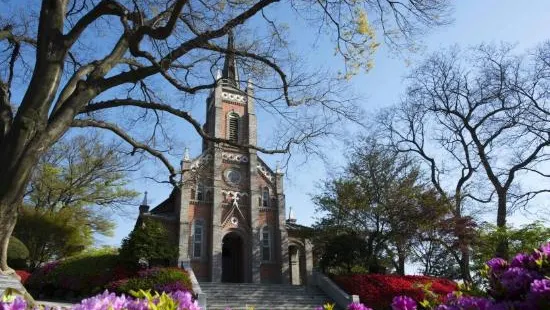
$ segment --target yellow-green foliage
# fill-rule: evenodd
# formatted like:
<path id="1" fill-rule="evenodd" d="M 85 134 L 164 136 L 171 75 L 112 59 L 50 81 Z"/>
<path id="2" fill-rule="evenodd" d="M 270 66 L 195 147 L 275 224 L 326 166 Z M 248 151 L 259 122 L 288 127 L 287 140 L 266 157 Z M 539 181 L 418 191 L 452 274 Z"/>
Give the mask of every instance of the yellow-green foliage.
<path id="1" fill-rule="evenodd" d="M 156 291 L 153 295 L 150 290 L 144 291 L 143 289 L 138 291 L 130 291 L 131 295 L 137 298 L 147 300 L 148 304 L 148 309 L 153 310 L 178 310 L 178 304 L 175 300 L 165 293 L 160 294 Z"/>

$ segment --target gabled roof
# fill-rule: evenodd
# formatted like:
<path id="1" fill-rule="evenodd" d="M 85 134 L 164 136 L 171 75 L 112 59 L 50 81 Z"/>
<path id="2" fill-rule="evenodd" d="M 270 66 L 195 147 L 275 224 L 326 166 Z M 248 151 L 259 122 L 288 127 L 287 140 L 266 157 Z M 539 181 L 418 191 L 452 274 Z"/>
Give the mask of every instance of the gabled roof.
<path id="1" fill-rule="evenodd" d="M 297 224 L 295 222 L 287 220 L 285 224 L 286 230 L 288 231 L 289 235 L 292 235 L 307 238 L 312 236 L 314 232 L 314 229 L 310 227 Z"/>
<path id="2" fill-rule="evenodd" d="M 168 198 L 162 202 L 154 208 L 148 213 L 153 214 L 158 214 L 156 215 L 171 213 L 176 213 L 175 210 L 176 198 L 179 191 L 178 189 L 174 188 Z"/>

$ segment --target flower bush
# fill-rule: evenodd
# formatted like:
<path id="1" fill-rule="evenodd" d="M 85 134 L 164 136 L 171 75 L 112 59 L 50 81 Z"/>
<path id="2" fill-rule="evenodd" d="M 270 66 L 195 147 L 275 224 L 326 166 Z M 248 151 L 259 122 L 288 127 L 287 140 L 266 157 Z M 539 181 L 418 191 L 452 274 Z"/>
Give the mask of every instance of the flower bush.
<path id="1" fill-rule="evenodd" d="M 457 284 L 450 280 L 432 277 L 422 276 L 406 276 L 390 275 L 368 274 L 359 274 L 361 275 L 338 276 L 334 278 L 335 282 L 339 284 L 347 293 L 358 295 L 363 303 L 375 309 L 388 309 L 395 296 L 408 296 L 419 302 L 426 298 L 426 288 L 438 298 L 442 300 L 447 294 L 457 290 Z"/>
<path id="2" fill-rule="evenodd" d="M 80 303 L 72 307 L 71 310 L 164 310 L 200 310 L 198 303 L 192 297 L 191 293 L 183 291 L 178 291 L 168 294 L 164 293 L 160 294 L 142 290 L 138 292 L 133 292 L 135 297 L 131 297 L 124 295 L 118 296 L 107 291 L 96 296 L 82 300 Z M 20 296 L 4 296 L 0 302 L 0 310 L 25 310 L 30 308 L 26 300 Z M 39 306 L 33 309 L 41 309 Z"/>
<path id="3" fill-rule="evenodd" d="M 129 271 L 121 272 L 125 266 L 120 266 L 117 253 L 110 250 L 99 250 L 85 253 L 74 256 L 61 261 L 49 263 L 34 271 L 27 281 L 26 287 L 34 296 L 44 298 L 74 296 L 89 296 L 102 291 L 107 283 L 115 280 L 119 277 L 125 277 L 135 272 Z"/>
<path id="4" fill-rule="evenodd" d="M 20 277 L 20 280 L 23 285 L 25 285 L 27 281 L 31 274 L 28 272 L 24 270 L 16 270 L 16 274 Z"/>
<path id="5" fill-rule="evenodd" d="M 550 242 L 529 253 L 519 253 L 509 262 L 500 258 L 493 258 L 487 262 L 484 274 L 488 281 L 487 297 L 468 296 L 459 291 L 448 293 L 444 298 L 440 298 L 439 304 L 432 303 L 413 293 L 408 296 L 400 295 L 394 295 L 391 304 L 391 310 L 411 310 L 424 309 L 447 310 L 527 310 L 550 309 Z M 383 309 L 387 308 L 387 304 L 381 304 L 376 300 L 384 287 L 380 282 L 375 283 L 376 275 L 369 277 L 362 275 L 357 282 L 346 278 L 347 282 L 340 279 L 340 283 L 347 285 L 358 284 L 358 292 L 370 294 L 361 296 L 364 302 L 370 299 L 374 303 L 368 305 Z M 363 310 L 370 309 L 362 304 L 351 304 L 347 310 Z M 368 292 L 369 287 L 373 290 Z"/>
<path id="6" fill-rule="evenodd" d="M 112 282 L 107 285 L 107 289 L 120 293 L 129 293 L 132 291 L 152 289 L 159 292 L 192 291 L 192 285 L 188 274 L 185 270 L 178 268 L 153 268 L 144 270 L 138 272 L 137 276 Z"/>

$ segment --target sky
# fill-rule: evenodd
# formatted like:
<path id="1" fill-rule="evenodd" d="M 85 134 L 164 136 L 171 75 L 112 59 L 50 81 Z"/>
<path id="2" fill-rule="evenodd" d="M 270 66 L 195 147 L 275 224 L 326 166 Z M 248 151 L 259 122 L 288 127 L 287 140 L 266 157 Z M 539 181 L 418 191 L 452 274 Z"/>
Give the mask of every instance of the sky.
<path id="1" fill-rule="evenodd" d="M 466 47 L 483 43 L 498 43 L 503 41 L 517 44 L 518 53 L 532 47 L 550 38 L 550 1 L 546 0 L 519 1 L 515 0 L 455 0 L 453 16 L 454 22 L 447 26 L 435 29 L 421 38 L 424 47 L 418 54 L 407 54 L 409 62 L 398 56 L 383 43 L 374 56 L 374 68 L 366 74 L 362 73 L 350 80 L 350 88 L 359 99 L 361 107 L 366 113 L 366 124 L 377 110 L 397 103 L 405 90 L 404 77 L 413 65 L 429 53 L 457 44 L 462 47 Z M 321 181 L 337 172 L 345 163 L 346 143 L 326 144 L 326 162 L 315 158 L 306 158 L 300 154 L 294 154 L 289 162 L 285 177 L 285 188 L 287 212 L 291 206 L 300 224 L 311 225 L 315 222 L 316 216 L 315 208 L 310 196 L 319 193 Z M 282 21 L 286 21 L 294 30 L 290 39 L 291 43 L 297 50 L 306 55 L 307 65 L 314 67 L 326 67 L 337 70 L 342 66 L 341 60 L 331 55 L 334 48 L 329 42 L 323 42 L 313 45 L 315 39 L 306 25 L 297 21 L 284 11 L 282 4 L 274 9 L 276 16 Z M 166 172 L 161 165 L 146 164 L 141 171 L 132 175 L 133 180 L 128 186 L 141 193 L 148 191 L 149 205 L 154 206 L 167 198 L 171 188 L 167 185 L 159 184 L 144 177 L 151 174 L 161 175 Z M 127 236 L 134 225 L 138 212 L 138 205 L 125 207 L 123 212 L 114 213 L 113 218 L 118 223 L 113 237 L 97 237 L 97 245 L 106 245 L 119 246 L 122 239 Z M 200 139 L 198 135 L 189 134 L 190 127 L 177 128 L 176 134 L 181 133 L 183 144 L 189 147 L 192 158 L 200 154 Z M 266 141 L 271 138 L 272 126 L 266 116 L 258 115 L 259 141 Z M 191 111 L 197 119 L 204 120 L 204 108 L 200 106 Z M 265 155 L 260 156 L 273 167 L 279 158 Z M 6 9 L 6 5 L 17 2 L 1 0 L 0 12 Z M 357 133 L 351 126 L 346 136 L 351 137 Z M 519 216 L 515 216 L 516 221 L 526 221 Z"/>
<path id="2" fill-rule="evenodd" d="M 433 30 L 422 38 L 423 48 L 419 54 L 407 55 L 409 62 L 398 56 L 383 44 L 375 55 L 373 69 L 366 74 L 361 73 L 350 81 L 350 87 L 360 99 L 361 106 L 369 117 L 379 109 L 396 103 L 405 90 L 404 77 L 413 65 L 429 53 L 457 44 L 464 48 L 482 43 L 494 43 L 507 42 L 517 44 L 517 51 L 522 52 L 550 38 L 550 1 L 544 0 L 518 1 L 506 0 L 463 0 L 455 2 L 452 24 Z M 316 218 L 315 207 L 311 200 L 311 196 L 318 193 L 320 182 L 336 172 L 345 164 L 345 143 L 336 149 L 327 145 L 326 154 L 329 163 L 312 157 L 307 160 L 301 155 L 293 156 L 289 163 L 285 180 L 285 187 L 287 214 L 291 206 L 295 212 L 298 222 L 304 225 L 312 225 Z M 311 49 L 308 59 L 312 66 L 319 65 L 341 67 L 341 61 L 331 56 L 332 48 L 324 42 L 312 48 L 310 33 L 305 29 L 294 33 L 291 42 L 304 51 Z M 118 246 L 122 238 L 128 235 L 134 224 L 138 213 L 138 205 L 127 208 L 123 216 L 116 214 L 117 227 L 114 236 L 110 238 L 98 238 L 98 244 Z M 148 191 L 149 203 L 153 206 L 163 201 L 171 190 L 169 186 L 157 184 L 138 175 L 129 186 L 142 193 Z M 200 155 L 200 140 L 198 136 L 186 139 L 192 156 Z M 261 116 L 258 121 L 259 139 L 268 139 L 270 134 L 269 122 L 262 122 Z M 276 159 L 263 154 L 262 158 L 273 166 Z M 522 222 L 530 220 L 517 215 L 512 221 Z M 151 166 L 143 171 L 149 171 L 163 168 Z M 296 25 L 289 21 L 293 27 L 305 27 L 305 25 Z M 350 129 L 350 135 L 357 133 Z M 202 115 L 197 115 L 199 119 L 204 119 Z M 196 113 L 203 113 L 201 108 Z M 279 14 L 284 17 L 284 11 Z"/>

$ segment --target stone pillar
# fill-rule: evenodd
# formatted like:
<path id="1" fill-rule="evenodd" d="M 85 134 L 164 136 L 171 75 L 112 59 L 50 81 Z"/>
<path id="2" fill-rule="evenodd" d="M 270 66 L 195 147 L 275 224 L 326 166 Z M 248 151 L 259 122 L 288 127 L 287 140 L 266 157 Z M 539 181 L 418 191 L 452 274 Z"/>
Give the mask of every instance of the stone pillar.
<path id="1" fill-rule="evenodd" d="M 251 151 L 249 154 L 250 182 L 250 224 L 251 230 L 250 243 L 250 255 L 251 281 L 254 283 L 260 283 L 261 279 L 260 273 L 261 257 L 261 247 L 259 215 L 259 207 L 258 202 L 261 194 L 260 185 L 258 181 L 259 177 L 257 168 L 258 160 L 256 153 Z"/>
<path id="2" fill-rule="evenodd" d="M 250 258 L 251 281 L 258 284 L 261 280 L 260 272 L 261 258 L 261 250 L 259 214 L 259 207 L 258 202 L 261 195 L 260 186 L 258 181 L 260 177 L 257 170 L 258 162 L 257 152 L 250 148 L 249 153 L 250 194 L 250 225 L 251 229 L 250 244 Z M 251 145 L 256 145 L 257 141 L 257 124 L 255 112 L 254 91 L 251 81 L 249 80 L 246 88 L 247 102 L 246 110 L 248 123 L 248 133 L 247 131 L 248 143 Z"/>
<path id="3" fill-rule="evenodd" d="M 310 239 L 306 239 L 304 240 L 305 250 L 305 259 L 306 273 L 305 277 L 306 283 L 304 283 L 310 285 L 308 284 L 312 283 L 313 268 L 313 245 Z"/>
<path id="4" fill-rule="evenodd" d="M 184 186 L 180 189 L 173 189 L 180 192 L 176 196 L 176 204 L 179 205 L 179 224 L 178 261 L 178 265 L 185 264 L 186 266 L 190 265 L 190 256 L 189 252 L 190 232 L 189 212 L 190 192 L 191 192 L 189 183 L 187 186 Z"/>
<path id="5" fill-rule="evenodd" d="M 286 216 L 285 199 L 283 183 L 284 174 L 276 170 L 276 188 L 278 207 L 278 218 L 279 240 L 280 252 L 279 263 L 281 267 L 281 283 L 285 284 L 289 283 L 289 256 L 288 249 L 289 251 L 288 234 L 286 228 Z"/>
<path id="6" fill-rule="evenodd" d="M 210 254 L 211 282 L 221 282 L 222 276 L 222 229 L 221 225 L 222 207 L 222 194 L 221 192 L 223 184 L 222 175 L 222 152 L 221 145 L 213 144 L 211 151 L 213 156 L 212 163 L 212 177 L 213 181 L 212 186 L 213 197 L 212 201 L 211 220 L 212 218 L 210 236 L 211 234 Z M 214 93 L 214 106 L 215 110 L 214 131 L 214 136 L 218 138 L 222 138 L 222 131 L 224 124 L 223 118 L 222 91 L 221 81 L 220 79 Z"/>
<path id="7" fill-rule="evenodd" d="M 190 266 L 190 260 L 189 245 L 191 233 L 190 233 L 189 210 L 189 204 L 192 197 L 190 197 L 191 191 L 191 187 L 194 186 L 194 182 L 190 177 L 191 172 L 187 171 L 191 163 L 186 150 L 186 154 L 181 163 L 181 169 L 182 171 L 179 189 L 173 189 L 180 192 L 175 195 L 176 212 L 178 212 L 179 221 L 178 260 L 178 265 Z"/>
<path id="8" fill-rule="evenodd" d="M 289 251 L 290 261 L 290 266 L 289 270 L 291 275 L 290 284 L 294 285 L 298 285 L 302 284 L 301 282 L 300 263 L 300 259 L 301 255 L 299 246 L 295 246 Z"/>

